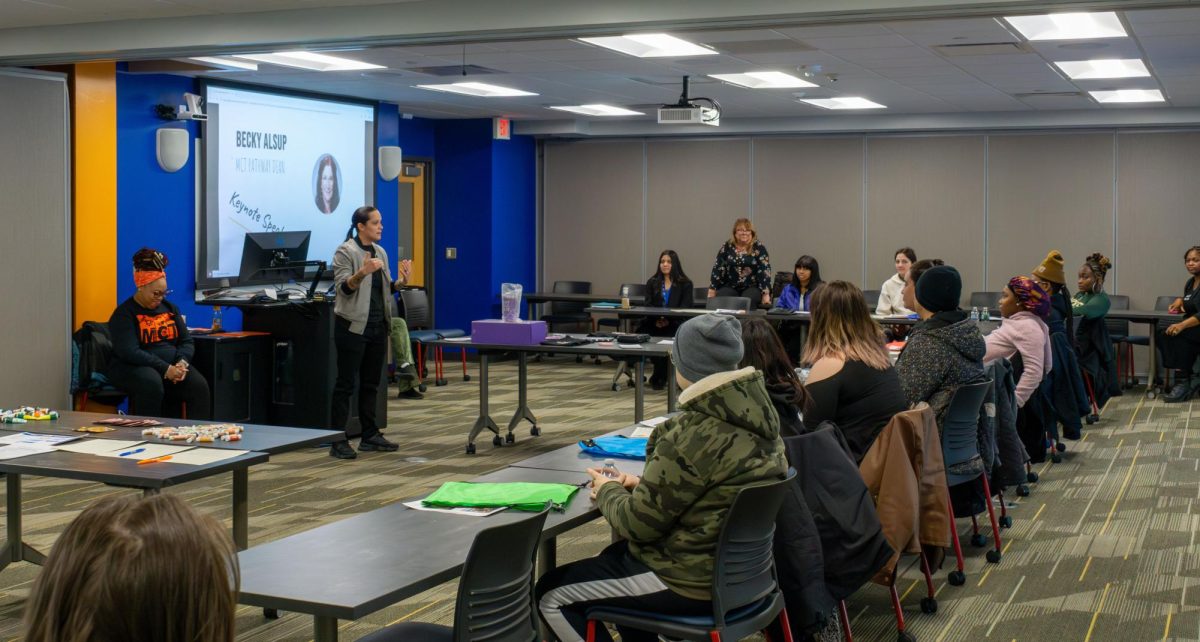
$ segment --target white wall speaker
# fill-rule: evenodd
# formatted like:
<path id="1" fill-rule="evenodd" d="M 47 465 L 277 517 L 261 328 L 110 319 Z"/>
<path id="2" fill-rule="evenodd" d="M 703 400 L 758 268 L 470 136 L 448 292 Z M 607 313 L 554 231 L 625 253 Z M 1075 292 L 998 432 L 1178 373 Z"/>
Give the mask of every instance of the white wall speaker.
<path id="1" fill-rule="evenodd" d="M 176 172 L 183 168 L 188 161 L 190 143 L 188 130 L 170 127 L 164 127 L 157 130 L 156 135 L 156 157 L 159 165 L 165 172 Z"/>
<path id="2" fill-rule="evenodd" d="M 388 181 L 396 179 L 400 175 L 402 168 L 402 151 L 400 147 L 396 146 L 382 146 L 378 148 L 378 171 L 381 178 Z"/>

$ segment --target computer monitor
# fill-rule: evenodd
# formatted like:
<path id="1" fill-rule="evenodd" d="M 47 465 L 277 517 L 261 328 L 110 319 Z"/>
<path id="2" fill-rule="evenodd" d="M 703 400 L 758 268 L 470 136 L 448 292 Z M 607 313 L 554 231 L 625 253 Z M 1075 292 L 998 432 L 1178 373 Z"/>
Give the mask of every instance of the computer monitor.
<path id="1" fill-rule="evenodd" d="M 290 280 L 301 281 L 305 278 L 306 266 L 296 264 L 306 262 L 311 232 L 307 231 L 290 231 L 286 232 L 246 233 L 245 237 L 238 281 L 238 285 L 259 285 L 286 282 Z"/>

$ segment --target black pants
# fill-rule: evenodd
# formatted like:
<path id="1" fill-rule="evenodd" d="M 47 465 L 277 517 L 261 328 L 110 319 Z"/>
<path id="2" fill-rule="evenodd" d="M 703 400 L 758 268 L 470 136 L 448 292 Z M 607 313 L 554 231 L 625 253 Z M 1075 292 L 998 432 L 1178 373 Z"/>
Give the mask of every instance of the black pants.
<path id="1" fill-rule="evenodd" d="M 386 354 L 388 333 L 382 323 L 368 323 L 360 336 L 349 331 L 350 322 L 338 316 L 335 321 L 334 337 L 337 354 L 337 372 L 331 404 L 331 428 L 335 430 L 345 430 L 349 415 L 350 399 L 357 386 L 359 419 L 362 439 L 368 439 L 379 434 L 376 413 L 377 396 Z"/>
<path id="2" fill-rule="evenodd" d="M 131 413 L 145 416 L 182 418 L 185 403 L 187 419 L 207 420 L 211 418 L 211 397 L 208 382 L 196 369 L 192 368 L 181 382 L 176 383 L 165 380 L 155 369 L 147 366 L 135 366 L 122 362 L 115 362 L 109 366 L 107 376 L 113 385 L 128 393 Z"/>
<path id="3" fill-rule="evenodd" d="M 761 304 L 762 292 L 760 288 L 752 286 L 740 290 L 730 286 L 725 286 L 717 289 L 716 296 L 730 296 L 745 297 L 750 299 L 751 309 L 755 309 Z"/>
<path id="4" fill-rule="evenodd" d="M 545 574 L 537 583 L 535 597 L 542 618 L 561 642 L 576 642 L 586 639 L 586 611 L 591 607 L 600 605 L 635 609 L 654 613 L 680 615 L 712 615 L 712 602 L 690 599 L 673 592 L 648 568 L 629 554 L 626 540 L 609 546 L 597 556 L 560 567 Z M 657 635 L 618 626 L 622 642 L 656 642 Z M 611 638 L 605 628 L 597 622 L 595 639 L 599 642 L 609 642 Z"/>
<path id="5" fill-rule="evenodd" d="M 1189 376 L 1197 359 L 1200 355 L 1200 327 L 1194 327 L 1186 330 L 1174 336 L 1165 335 L 1165 329 L 1158 328 L 1157 344 L 1161 357 L 1162 367 L 1183 371 Z"/>
<path id="6" fill-rule="evenodd" d="M 667 320 L 667 326 L 658 328 L 657 322 L 660 317 L 646 317 L 636 326 L 636 332 L 649 335 L 653 337 L 668 337 L 673 338 L 680 324 L 678 320 L 662 317 Z M 653 369 L 650 379 L 651 383 L 658 382 L 666 384 L 668 368 L 667 357 L 654 357 L 650 359 Z M 631 368 L 635 368 L 637 363 L 630 361 Z"/>

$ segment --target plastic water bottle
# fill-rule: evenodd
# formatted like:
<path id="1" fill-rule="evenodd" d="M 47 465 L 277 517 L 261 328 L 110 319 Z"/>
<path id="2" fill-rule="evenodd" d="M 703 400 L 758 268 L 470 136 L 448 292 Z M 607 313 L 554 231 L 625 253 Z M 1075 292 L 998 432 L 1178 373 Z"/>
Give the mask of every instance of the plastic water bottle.
<path id="1" fill-rule="evenodd" d="M 981 310 L 981 320 L 985 322 L 990 322 L 990 309 L 987 307 L 983 307 Z"/>
<path id="2" fill-rule="evenodd" d="M 977 322 L 980 320 L 980 313 L 978 307 L 973 307 L 970 314 L 970 320 Z"/>
<path id="3" fill-rule="evenodd" d="M 620 474 L 613 459 L 607 459 L 603 461 L 602 472 L 605 476 L 613 479 L 618 478 Z"/>
<path id="4" fill-rule="evenodd" d="M 631 305 L 629 295 L 629 291 L 627 286 L 622 286 L 621 291 L 621 309 L 630 309 Z"/>
<path id="5" fill-rule="evenodd" d="M 214 306 L 211 327 L 211 332 L 218 333 L 223 331 L 222 322 L 222 306 Z"/>

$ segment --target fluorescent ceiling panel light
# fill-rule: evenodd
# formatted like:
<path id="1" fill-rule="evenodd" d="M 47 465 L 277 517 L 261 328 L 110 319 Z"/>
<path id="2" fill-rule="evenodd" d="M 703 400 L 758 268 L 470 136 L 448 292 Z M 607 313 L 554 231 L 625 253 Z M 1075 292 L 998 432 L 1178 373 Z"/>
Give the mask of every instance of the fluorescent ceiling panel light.
<path id="1" fill-rule="evenodd" d="M 417 88 L 481 97 L 498 97 L 535 96 L 539 94 L 501 86 L 477 82 L 458 82 L 460 83 L 429 85 L 416 85 Z"/>
<path id="2" fill-rule="evenodd" d="M 559 110 L 589 116 L 622 116 L 643 115 L 643 112 L 635 111 L 619 107 L 601 104 L 587 104 L 589 105 L 566 106 L 552 106 L 548 109 Z"/>
<path id="3" fill-rule="evenodd" d="M 386 67 L 369 63 L 323 54 L 305 51 L 289 51 L 264 54 L 237 54 L 237 58 L 252 60 L 259 62 L 317 71 L 342 71 L 376 69 L 381 69 Z"/>
<path id="4" fill-rule="evenodd" d="M 633 56 L 645 58 L 652 57 L 678 57 L 702 55 L 716 55 L 718 52 L 706 47 L 666 34 L 657 33 L 653 34 L 637 34 L 609 37 L 581 38 L 578 40 L 610 49 Z"/>
<path id="5" fill-rule="evenodd" d="M 256 63 L 243 61 L 230 58 L 208 57 L 192 57 L 191 60 L 227 68 L 255 71 L 259 68 Z"/>
<path id="6" fill-rule="evenodd" d="M 754 72 L 727 74 L 710 74 L 710 77 L 740 86 L 752 89 L 775 89 L 817 87 L 818 85 L 786 73 L 775 71 Z"/>
<path id="7" fill-rule="evenodd" d="M 1063 61 L 1054 63 L 1073 80 L 1103 79 L 1142 77 L 1147 77 L 1151 75 L 1141 59 L 1100 59 L 1098 60 L 1076 61 Z"/>
<path id="8" fill-rule="evenodd" d="M 822 108 L 834 110 L 871 109 L 881 109 L 886 107 L 886 106 L 861 97 L 836 97 L 829 98 L 800 99 L 800 102 L 807 103 Z"/>
<path id="9" fill-rule="evenodd" d="M 1164 102 L 1165 99 L 1160 90 L 1154 89 L 1123 89 L 1119 90 L 1089 91 L 1089 93 L 1097 102 L 1104 103 L 1137 103 Z"/>
<path id="10" fill-rule="evenodd" d="M 1008 22 L 1030 41 L 1126 37 L 1127 34 L 1116 13 L 1109 12 L 1085 13 L 1081 12 L 1027 16 L 1004 17 Z"/>

